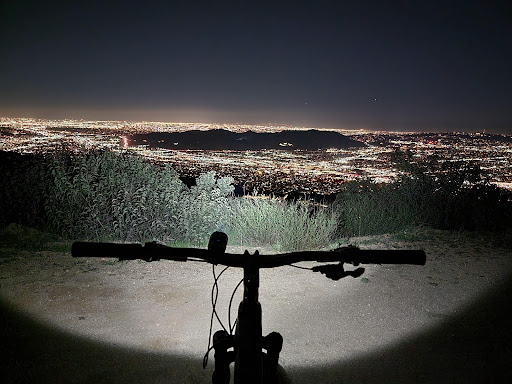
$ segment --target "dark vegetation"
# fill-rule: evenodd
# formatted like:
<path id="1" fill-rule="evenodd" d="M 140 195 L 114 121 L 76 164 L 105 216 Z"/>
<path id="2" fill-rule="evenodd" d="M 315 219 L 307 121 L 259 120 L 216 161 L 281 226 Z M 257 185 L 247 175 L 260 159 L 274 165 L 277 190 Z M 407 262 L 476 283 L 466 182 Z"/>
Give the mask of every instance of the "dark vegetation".
<path id="1" fill-rule="evenodd" d="M 213 174 L 206 174 L 198 178 L 196 187 L 188 188 L 182 183 L 173 169 L 147 163 L 128 153 L 115 153 L 108 151 L 87 151 L 76 153 L 63 148 L 57 152 L 40 155 L 23 156 L 9 153 L 3 154 L 1 169 L 3 182 L 0 194 L 2 210 L 1 220 L 4 225 L 14 222 L 49 230 L 69 238 L 98 240 L 139 241 L 158 239 L 169 241 L 179 240 L 191 243 L 200 242 L 203 235 L 214 231 L 226 218 L 228 198 L 232 190 L 231 180 L 226 178 L 216 179 Z"/>
<path id="2" fill-rule="evenodd" d="M 338 242 L 345 237 L 395 232 L 422 225 L 451 230 L 509 231 L 512 219 L 510 193 L 488 183 L 476 165 L 446 161 L 436 158 L 429 158 L 422 162 L 415 162 L 411 153 L 395 152 L 391 159 L 404 175 L 394 183 L 379 184 L 366 180 L 346 183 L 334 202 L 324 206 L 303 201 L 285 201 L 254 195 L 249 198 L 234 197 L 231 177 L 217 177 L 213 171 L 197 177 L 195 185 L 187 186 L 172 168 L 147 162 L 130 153 L 93 150 L 74 151 L 64 147 L 51 153 L 26 155 L 0 151 L 0 226 L 4 228 L 11 224 L 16 223 L 70 239 L 102 241 L 130 241 L 141 242 L 155 240 L 175 245 L 205 245 L 210 234 L 216 230 L 224 230 L 230 237 L 230 244 L 261 247 L 269 246 L 281 251 L 322 248 Z"/>
<path id="3" fill-rule="evenodd" d="M 228 233 L 232 244 L 271 246 L 279 250 L 323 247 L 332 241 L 337 227 L 336 215 L 327 209 L 280 201 L 263 200 L 256 196 L 252 199 L 236 199 L 233 195 L 233 180 L 228 177 L 217 178 L 213 171 L 200 175 L 193 186 L 186 186 L 171 167 L 149 163 L 128 152 L 117 153 L 104 150 L 85 150 L 78 152 L 64 148 L 51 153 L 32 155 L 22 155 L 4 152 L 0 154 L 0 174 L 4 182 L 0 188 L 0 226 L 16 223 L 44 230 L 71 239 L 102 241 L 122 241 L 141 242 L 155 240 L 176 245 L 205 245 L 211 233 L 219 229 Z M 265 238 L 261 236 L 261 232 L 268 232 Z"/>
<path id="4" fill-rule="evenodd" d="M 500 231 L 510 229 L 512 219 L 511 194 L 507 191 L 489 183 L 477 164 L 445 161 L 437 157 L 431 157 L 423 161 L 415 161 L 411 152 L 396 151 L 391 157 L 391 161 L 403 172 L 403 176 L 393 183 L 379 184 L 366 180 L 347 183 L 337 196 L 335 206 L 340 215 L 341 225 L 345 234 L 349 236 L 395 232 L 413 225 L 427 225 L 438 229 L 459 230 Z"/>

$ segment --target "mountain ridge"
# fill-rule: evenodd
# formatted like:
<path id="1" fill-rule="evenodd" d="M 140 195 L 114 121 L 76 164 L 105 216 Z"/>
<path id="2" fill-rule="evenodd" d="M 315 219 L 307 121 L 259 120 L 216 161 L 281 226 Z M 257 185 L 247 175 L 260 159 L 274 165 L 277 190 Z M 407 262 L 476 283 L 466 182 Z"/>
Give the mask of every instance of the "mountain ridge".
<path id="1" fill-rule="evenodd" d="M 288 130 L 274 133 L 249 131 L 241 133 L 229 131 L 224 129 L 216 129 L 207 131 L 193 130 L 182 132 L 155 132 L 144 134 L 136 134 L 128 137 L 131 146 L 147 144 L 151 147 L 156 147 L 181 150 L 259 150 L 265 149 L 300 150 L 313 150 L 333 148 L 367 147 L 365 144 L 333 131 L 321 131 L 312 129 L 306 131 Z"/>

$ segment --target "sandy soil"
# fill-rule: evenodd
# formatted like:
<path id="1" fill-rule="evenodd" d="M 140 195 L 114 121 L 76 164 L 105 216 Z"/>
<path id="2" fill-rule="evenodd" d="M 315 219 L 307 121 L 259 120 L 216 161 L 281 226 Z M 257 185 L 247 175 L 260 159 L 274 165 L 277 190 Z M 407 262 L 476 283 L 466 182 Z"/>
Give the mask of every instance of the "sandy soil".
<path id="1" fill-rule="evenodd" d="M 512 377 L 511 334 L 506 313 L 510 306 L 512 258 L 511 250 L 490 245 L 488 238 L 470 234 L 437 231 L 424 229 L 398 238 L 390 236 L 351 239 L 362 248 L 423 249 L 428 253 L 426 266 L 368 265 L 363 276 L 334 282 L 319 274 L 290 267 L 261 272 L 260 298 L 263 308 L 264 333 L 276 330 L 284 336 L 284 345 L 280 362 L 294 383 L 474 383 L 500 382 Z M 201 366 L 208 342 L 208 332 L 211 310 L 210 297 L 213 280 L 211 267 L 201 263 L 154 262 L 116 262 L 112 259 L 74 259 L 66 252 L 34 252 L 3 248 L 0 263 L 0 298 L 3 353 L 2 369 L 7 372 L 8 382 L 97 383 L 208 383 L 213 369 L 213 355 L 206 371 Z M 221 277 L 218 305 L 219 314 L 227 327 L 227 308 L 232 290 L 241 278 L 241 271 L 229 270 Z M 236 317 L 236 304 L 231 315 Z"/>

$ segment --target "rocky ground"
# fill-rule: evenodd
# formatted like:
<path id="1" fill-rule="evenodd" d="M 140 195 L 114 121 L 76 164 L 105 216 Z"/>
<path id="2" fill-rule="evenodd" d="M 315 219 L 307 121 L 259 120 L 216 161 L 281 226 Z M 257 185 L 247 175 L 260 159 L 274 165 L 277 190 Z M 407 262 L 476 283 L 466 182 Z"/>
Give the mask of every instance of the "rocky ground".
<path id="1" fill-rule="evenodd" d="M 509 323 L 512 262 L 512 252 L 493 237 L 478 234 L 418 229 L 400 234 L 351 239 L 352 243 L 368 249 L 424 249 L 428 255 L 426 266 L 392 265 L 368 265 L 362 277 L 332 281 L 319 274 L 290 267 L 261 272 L 260 298 L 263 308 L 264 333 L 279 331 L 285 339 L 280 362 L 294 383 L 474 383 L 501 382 L 512 377 L 512 343 Z M 0 292 L 2 352 L 1 367 L 10 383 L 208 383 L 213 369 L 213 355 L 206 371 L 201 366 L 207 346 L 211 311 L 212 267 L 202 263 L 153 262 L 118 262 L 113 259 L 74 259 L 66 249 L 67 244 L 47 239 L 33 248 L 4 237 L 0 253 Z M 241 278 L 241 272 L 229 269 L 220 279 L 218 304 L 219 316 L 227 324 L 227 309 L 232 290 Z M 30 230 L 12 226 L 12 237 L 31 238 Z"/>

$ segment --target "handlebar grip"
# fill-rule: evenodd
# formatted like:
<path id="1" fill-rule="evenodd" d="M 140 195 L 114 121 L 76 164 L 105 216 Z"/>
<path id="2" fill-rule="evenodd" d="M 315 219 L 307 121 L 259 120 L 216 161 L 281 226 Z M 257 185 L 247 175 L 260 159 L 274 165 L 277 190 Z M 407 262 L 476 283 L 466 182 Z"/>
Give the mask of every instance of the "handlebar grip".
<path id="1" fill-rule="evenodd" d="M 357 257 L 355 259 L 358 263 L 365 264 L 402 264 L 425 265 L 426 261 L 426 253 L 422 250 L 358 250 L 356 253 Z"/>
<path id="2" fill-rule="evenodd" d="M 83 242 L 73 242 L 71 252 L 73 257 L 90 257 L 113 258 L 117 258 L 125 260 L 132 260 L 140 258 L 143 258 L 143 249 L 142 245 L 138 244 L 103 243 Z"/>

